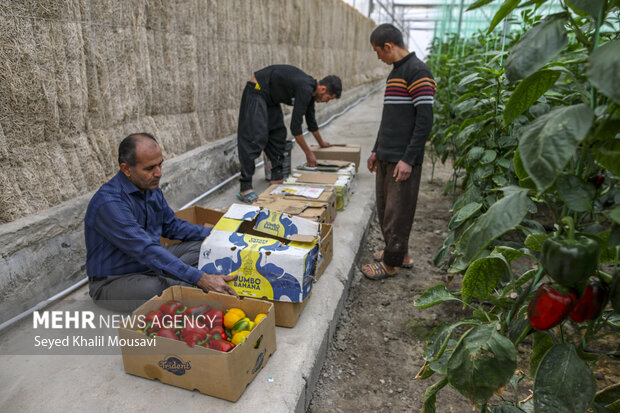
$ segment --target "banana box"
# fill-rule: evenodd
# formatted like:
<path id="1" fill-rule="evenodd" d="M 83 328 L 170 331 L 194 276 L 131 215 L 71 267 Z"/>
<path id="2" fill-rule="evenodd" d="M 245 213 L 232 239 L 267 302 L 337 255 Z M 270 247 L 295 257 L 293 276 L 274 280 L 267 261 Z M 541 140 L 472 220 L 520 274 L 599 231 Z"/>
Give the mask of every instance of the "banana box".
<path id="1" fill-rule="evenodd" d="M 199 259 L 198 268 L 207 273 L 225 275 L 237 274 L 237 279 L 229 283 L 239 295 L 289 302 L 301 302 L 310 294 L 320 254 L 320 240 L 319 223 L 298 217 L 252 205 L 233 204 L 214 227 L 210 235 L 202 243 Z"/>

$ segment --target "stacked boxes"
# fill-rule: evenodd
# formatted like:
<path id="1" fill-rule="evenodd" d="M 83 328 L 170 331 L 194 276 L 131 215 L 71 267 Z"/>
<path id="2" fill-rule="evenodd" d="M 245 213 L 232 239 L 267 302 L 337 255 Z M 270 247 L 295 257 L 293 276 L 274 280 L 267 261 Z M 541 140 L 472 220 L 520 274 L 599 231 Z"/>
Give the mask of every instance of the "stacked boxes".
<path id="1" fill-rule="evenodd" d="M 337 198 L 337 210 L 341 210 L 345 208 L 349 201 L 353 187 L 354 180 L 352 176 L 347 174 L 317 173 L 305 172 L 303 173 L 295 172 L 290 177 L 285 180 L 284 184 L 289 185 L 302 185 L 319 186 L 331 188 L 336 192 Z"/>
<path id="2" fill-rule="evenodd" d="M 310 148 L 317 160 L 336 160 L 353 162 L 356 166 L 356 171 L 359 169 L 361 153 L 361 145 L 341 144 L 335 144 L 329 147 L 322 148 L 317 145 L 311 145 Z"/>
<path id="3" fill-rule="evenodd" d="M 260 195 L 258 200 L 253 203 L 256 205 L 283 212 L 322 223 L 331 223 L 335 218 L 337 209 L 336 205 L 337 197 L 335 192 L 330 188 L 312 188 L 318 190 L 314 193 L 304 193 L 304 187 L 295 186 L 294 185 L 272 185 Z"/>

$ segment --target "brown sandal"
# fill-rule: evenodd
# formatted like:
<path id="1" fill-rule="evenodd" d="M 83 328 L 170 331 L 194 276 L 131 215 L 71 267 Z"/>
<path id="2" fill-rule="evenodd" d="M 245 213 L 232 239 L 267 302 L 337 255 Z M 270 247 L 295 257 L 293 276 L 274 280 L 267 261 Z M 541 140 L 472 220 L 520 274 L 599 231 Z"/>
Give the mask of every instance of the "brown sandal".
<path id="1" fill-rule="evenodd" d="M 379 251 L 378 251 L 373 254 L 373 259 L 378 262 L 381 262 L 383 259 L 383 250 Z M 403 264 L 399 267 L 406 268 L 413 268 L 413 260 L 410 258 L 408 262 L 403 262 Z"/>
<path id="2" fill-rule="evenodd" d="M 398 275 L 396 268 L 393 273 L 389 273 L 383 262 L 379 263 L 372 263 L 364 265 L 361 270 L 365 277 L 372 280 L 379 280 Z"/>

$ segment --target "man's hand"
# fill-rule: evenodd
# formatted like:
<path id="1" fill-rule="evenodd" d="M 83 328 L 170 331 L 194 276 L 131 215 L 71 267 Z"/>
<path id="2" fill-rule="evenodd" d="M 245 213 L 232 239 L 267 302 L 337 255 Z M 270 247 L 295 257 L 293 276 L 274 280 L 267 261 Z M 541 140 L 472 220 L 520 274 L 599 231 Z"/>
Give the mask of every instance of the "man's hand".
<path id="1" fill-rule="evenodd" d="M 412 169 L 412 166 L 401 160 L 397 164 L 394 170 L 394 171 L 393 177 L 397 178 L 394 180 L 397 182 L 401 181 L 405 181 L 410 177 Z"/>
<path id="2" fill-rule="evenodd" d="M 238 295 L 234 289 L 227 284 L 228 281 L 231 281 L 237 278 L 237 274 L 233 275 L 225 276 L 203 273 L 201 277 L 197 283 L 197 286 L 206 292 L 211 291 L 232 295 L 238 297 Z"/>
<path id="3" fill-rule="evenodd" d="M 323 148 L 331 147 L 333 145 L 330 143 L 325 141 L 321 141 L 319 145 L 322 149 Z"/>
<path id="4" fill-rule="evenodd" d="M 307 166 L 313 167 L 317 167 L 317 163 L 315 155 L 310 151 L 309 150 L 307 154 L 306 152 Z"/>
<path id="5" fill-rule="evenodd" d="M 374 172 L 376 172 L 377 164 L 377 160 L 375 151 L 374 153 L 373 151 L 367 161 L 367 165 L 368 169 L 371 173 Z"/>

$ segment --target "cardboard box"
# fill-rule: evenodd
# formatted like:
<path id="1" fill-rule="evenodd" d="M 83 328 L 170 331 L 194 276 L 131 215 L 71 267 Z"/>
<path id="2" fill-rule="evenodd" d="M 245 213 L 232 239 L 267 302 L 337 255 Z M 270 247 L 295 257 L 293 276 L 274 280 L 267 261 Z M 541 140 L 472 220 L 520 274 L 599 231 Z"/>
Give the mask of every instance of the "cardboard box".
<path id="1" fill-rule="evenodd" d="M 295 326 L 302 312 L 311 296 L 311 292 L 302 302 L 295 303 L 275 301 L 269 300 L 273 303 L 275 311 L 275 322 L 276 326 L 291 328 Z"/>
<path id="2" fill-rule="evenodd" d="M 341 210 L 346 207 L 350 199 L 353 188 L 354 180 L 353 176 L 347 175 L 324 173 L 317 173 L 305 172 L 303 173 L 295 172 L 283 182 L 286 185 L 301 185 L 320 186 L 334 189 L 337 197 L 337 210 Z"/>
<path id="3" fill-rule="evenodd" d="M 204 394 L 232 401 L 237 401 L 246 388 L 260 371 L 276 349 L 275 326 L 275 311 L 272 303 L 266 301 L 247 298 L 240 300 L 235 297 L 211 292 L 205 293 L 199 289 L 188 287 L 174 286 L 164 291 L 161 296 L 156 296 L 134 311 L 135 316 L 147 314 L 169 300 L 178 300 L 182 302 L 204 303 L 214 308 L 227 309 L 233 307 L 241 308 L 251 319 L 260 313 L 268 314 L 250 333 L 245 342 L 228 352 L 223 352 L 198 346 L 190 347 L 184 342 L 155 336 L 155 346 L 147 347 L 121 346 L 124 368 L 127 373 L 150 379 L 156 379 L 164 383 L 191 390 L 195 389 Z M 126 325 L 118 329 L 121 342 L 125 339 L 131 341 L 143 339 L 146 335 Z"/>
<path id="4" fill-rule="evenodd" d="M 276 301 L 269 301 L 274 304 L 275 320 L 276 326 L 289 327 L 294 327 L 303 309 L 306 305 L 309 297 L 299 303 Z M 186 209 L 178 211 L 175 214 L 178 218 L 183 219 L 191 223 L 201 225 L 212 227 L 223 217 L 224 212 L 196 206 L 193 206 Z M 325 271 L 326 268 L 333 258 L 333 225 L 322 223 L 320 226 L 321 239 L 320 244 L 320 257 L 317 264 L 317 269 L 314 276 L 315 283 Z M 172 241 L 162 238 L 162 244 L 170 242 L 179 242 L 177 241 Z M 332 190 L 331 194 L 335 199 L 335 194 Z"/>
<path id="5" fill-rule="evenodd" d="M 311 145 L 310 148 L 317 160 L 337 160 L 353 162 L 356 166 L 356 171 L 359 169 L 361 153 L 361 145 L 339 144 L 335 144 L 330 147 L 322 148 L 317 145 Z"/>
<path id="6" fill-rule="evenodd" d="M 298 216 L 302 218 L 321 223 L 328 222 L 328 217 L 327 204 L 323 203 L 315 202 L 308 200 L 304 201 L 292 200 L 274 196 L 266 196 L 262 195 L 252 204 L 272 210 L 283 212 L 290 215 Z"/>
<path id="7" fill-rule="evenodd" d="M 259 199 L 263 198 L 275 198 L 305 202 L 320 203 L 326 205 L 326 220 L 322 222 L 332 223 L 335 219 L 337 212 L 337 195 L 334 189 L 326 187 L 320 188 L 322 191 L 318 197 L 310 198 L 301 195 L 297 195 L 299 187 L 281 184 L 275 184 L 268 187 L 264 192 L 259 195 Z M 303 217 L 305 215 L 299 215 Z"/>
<path id="8" fill-rule="evenodd" d="M 237 279 L 229 283 L 240 295 L 279 301 L 302 302 L 311 290 L 318 260 L 320 239 L 318 223 L 298 217 L 252 205 L 233 204 L 215 226 L 209 236 L 203 241 L 199 258 L 198 268 L 207 273 L 224 275 L 237 274 Z"/>

